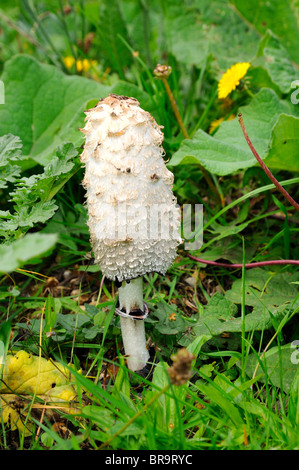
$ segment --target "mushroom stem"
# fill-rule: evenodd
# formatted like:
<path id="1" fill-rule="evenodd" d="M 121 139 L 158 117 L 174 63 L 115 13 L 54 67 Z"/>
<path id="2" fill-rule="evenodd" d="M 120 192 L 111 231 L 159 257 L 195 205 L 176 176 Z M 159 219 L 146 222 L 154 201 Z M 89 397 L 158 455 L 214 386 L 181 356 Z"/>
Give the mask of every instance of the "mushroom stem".
<path id="1" fill-rule="evenodd" d="M 120 317 L 122 337 L 125 353 L 127 356 L 127 367 L 133 371 L 140 371 L 145 367 L 149 358 L 149 353 L 146 347 L 145 329 L 144 320 L 136 320 L 129 318 Z M 119 308 L 127 314 L 137 310 L 144 311 L 143 294 L 143 281 L 141 276 L 139 278 L 132 280 L 128 283 L 124 281 L 119 289 Z"/>
<path id="2" fill-rule="evenodd" d="M 137 278 L 132 280 L 128 282 L 123 280 L 121 287 L 119 289 L 119 308 L 124 311 L 128 314 L 134 310 L 139 310 L 143 311 L 143 280 L 141 276 Z"/>

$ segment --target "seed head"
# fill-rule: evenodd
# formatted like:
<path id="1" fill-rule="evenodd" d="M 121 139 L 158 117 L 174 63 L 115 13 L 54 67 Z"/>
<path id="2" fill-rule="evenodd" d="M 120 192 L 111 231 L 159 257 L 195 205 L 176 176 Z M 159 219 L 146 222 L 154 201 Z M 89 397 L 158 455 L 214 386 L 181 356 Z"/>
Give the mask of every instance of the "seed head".
<path id="1" fill-rule="evenodd" d="M 172 71 L 172 70 L 171 66 L 158 64 L 157 65 L 154 70 L 154 75 L 157 77 L 161 78 L 165 78 L 167 79 L 170 75 Z"/>
<path id="2" fill-rule="evenodd" d="M 170 378 L 171 384 L 178 386 L 187 382 L 192 376 L 192 372 L 191 368 L 192 362 L 195 358 L 186 348 L 181 348 L 177 354 L 172 356 L 173 364 L 169 367 L 167 371 Z"/>

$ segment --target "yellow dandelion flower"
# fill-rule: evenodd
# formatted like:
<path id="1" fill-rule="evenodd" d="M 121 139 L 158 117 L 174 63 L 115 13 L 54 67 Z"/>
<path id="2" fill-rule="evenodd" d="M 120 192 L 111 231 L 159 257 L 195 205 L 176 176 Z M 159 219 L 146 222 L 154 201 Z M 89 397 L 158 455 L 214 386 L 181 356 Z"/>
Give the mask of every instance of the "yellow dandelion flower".
<path id="1" fill-rule="evenodd" d="M 68 57 L 64 57 L 63 60 L 64 63 L 67 68 L 70 69 L 73 65 L 75 61 L 74 57 L 70 56 L 66 56 Z"/>
<path id="2" fill-rule="evenodd" d="M 223 99 L 227 97 L 239 84 L 241 79 L 245 76 L 251 64 L 246 62 L 242 63 L 238 63 L 230 67 L 223 75 L 220 80 L 218 84 L 218 98 Z"/>
<path id="3" fill-rule="evenodd" d="M 86 59 L 80 60 L 79 58 L 76 63 L 76 67 L 78 72 L 88 72 L 91 67 L 93 66 L 95 61 L 93 61 Z"/>
<path id="4" fill-rule="evenodd" d="M 81 73 L 82 72 L 88 72 L 91 67 L 96 65 L 97 62 L 94 60 L 89 60 L 84 58 L 83 60 L 79 59 L 76 62 L 76 68 L 77 72 Z M 63 59 L 65 66 L 69 69 L 71 69 L 75 62 L 75 61 L 74 57 L 70 56 L 68 56 Z"/>

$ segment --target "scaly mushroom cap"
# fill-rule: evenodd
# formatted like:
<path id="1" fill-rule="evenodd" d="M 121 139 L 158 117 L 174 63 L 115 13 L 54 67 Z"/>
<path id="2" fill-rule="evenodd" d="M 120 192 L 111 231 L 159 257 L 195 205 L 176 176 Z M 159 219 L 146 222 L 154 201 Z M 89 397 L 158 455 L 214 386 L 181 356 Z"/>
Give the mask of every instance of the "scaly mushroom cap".
<path id="1" fill-rule="evenodd" d="M 137 99 L 115 95 L 110 95 L 86 112 L 85 127 L 81 130 L 86 137 L 84 150 L 80 159 L 85 165 L 85 176 L 83 182 L 86 192 L 89 217 L 88 223 L 95 260 L 107 278 L 120 281 L 132 279 L 151 272 L 157 272 L 164 274 L 174 261 L 178 244 L 182 241 L 179 234 L 180 228 L 180 212 L 172 192 L 173 174 L 167 169 L 163 159 L 163 135 L 154 118 L 140 107 Z"/>

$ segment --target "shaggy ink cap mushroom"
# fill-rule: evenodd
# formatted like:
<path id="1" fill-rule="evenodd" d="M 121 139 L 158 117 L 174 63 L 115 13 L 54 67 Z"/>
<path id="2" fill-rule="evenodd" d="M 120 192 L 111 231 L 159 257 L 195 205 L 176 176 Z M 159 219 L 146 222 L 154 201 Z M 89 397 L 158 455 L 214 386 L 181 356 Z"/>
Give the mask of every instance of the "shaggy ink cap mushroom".
<path id="1" fill-rule="evenodd" d="M 144 311 L 142 288 L 142 276 L 154 272 L 165 274 L 175 259 L 177 247 L 181 243 L 180 230 L 180 211 L 172 191 L 173 175 L 167 168 L 163 159 L 164 151 L 162 146 L 163 138 L 161 128 L 150 114 L 142 109 L 135 98 L 110 94 L 93 108 L 86 111 L 85 127 L 81 130 L 85 135 L 85 147 L 80 159 L 85 166 L 85 173 L 83 184 L 85 188 L 89 218 L 88 223 L 91 243 L 95 259 L 105 277 L 120 283 L 119 294 L 119 309 L 127 316 L 131 315 L 135 323 L 135 317 L 132 312 Z"/>

